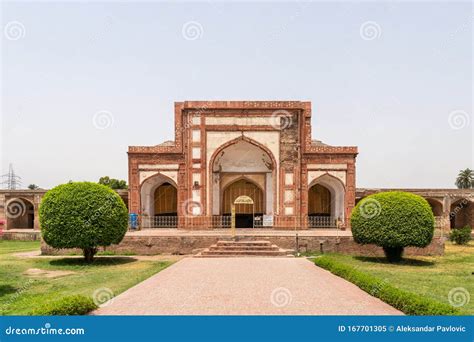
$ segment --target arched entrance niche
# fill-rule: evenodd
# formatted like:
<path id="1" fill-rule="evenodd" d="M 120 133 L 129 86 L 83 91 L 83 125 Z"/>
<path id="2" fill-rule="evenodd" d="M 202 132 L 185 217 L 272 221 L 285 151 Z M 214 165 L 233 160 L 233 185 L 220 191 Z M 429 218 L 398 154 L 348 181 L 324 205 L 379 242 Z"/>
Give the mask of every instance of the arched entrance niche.
<path id="1" fill-rule="evenodd" d="M 441 201 L 431 198 L 426 198 L 426 199 L 430 206 L 435 217 L 439 217 L 443 215 L 443 204 Z"/>
<path id="2" fill-rule="evenodd" d="M 148 178 L 142 183 L 140 193 L 142 221 L 144 227 L 175 227 L 177 224 L 177 216 L 178 212 L 177 201 L 177 184 L 170 178 L 162 174 L 158 174 Z"/>
<path id="3" fill-rule="evenodd" d="M 222 214 L 227 216 L 231 214 L 232 203 L 240 196 L 247 196 L 251 198 L 254 203 L 253 205 L 245 204 L 235 204 L 236 222 L 236 228 L 250 228 L 254 226 L 253 221 L 254 217 L 261 217 L 264 212 L 264 192 L 258 185 L 249 180 L 244 177 L 241 177 L 224 188 L 222 198 Z"/>
<path id="4" fill-rule="evenodd" d="M 258 210 L 259 214 L 273 215 L 276 201 L 276 162 L 274 157 L 270 151 L 264 146 L 249 138 L 243 136 L 222 145 L 213 155 L 210 160 L 210 183 L 211 211 L 212 215 L 227 215 L 228 208 L 225 200 L 225 196 L 232 197 L 236 195 L 239 191 L 244 192 L 255 191 L 257 198 L 253 198 L 252 195 L 248 194 L 259 205 Z"/>
<path id="5" fill-rule="evenodd" d="M 6 211 L 7 225 L 8 229 L 33 229 L 34 227 L 35 216 L 34 212 L 34 204 L 30 201 L 26 199 L 22 198 L 14 198 L 9 200 L 6 204 Z"/>
<path id="6" fill-rule="evenodd" d="M 309 225 L 311 228 L 324 227 L 336 227 L 336 220 L 340 220 L 340 222 L 344 222 L 344 211 L 345 191 L 344 186 L 340 180 L 335 177 L 328 174 L 326 174 L 317 178 L 310 184 L 308 192 L 308 211 Z"/>
<path id="7" fill-rule="evenodd" d="M 451 204 L 449 216 L 450 220 L 450 229 L 457 228 L 461 228 L 465 226 L 472 226 L 472 217 L 473 213 L 472 213 L 474 205 L 470 200 L 466 198 L 462 198 L 455 201 Z"/>

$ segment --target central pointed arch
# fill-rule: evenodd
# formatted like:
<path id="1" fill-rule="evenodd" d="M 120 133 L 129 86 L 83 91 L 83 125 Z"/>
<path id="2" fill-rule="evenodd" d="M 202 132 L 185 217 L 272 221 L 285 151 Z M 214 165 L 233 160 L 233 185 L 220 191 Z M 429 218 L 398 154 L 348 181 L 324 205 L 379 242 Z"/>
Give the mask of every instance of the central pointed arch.
<path id="1" fill-rule="evenodd" d="M 209 161 L 209 212 L 213 215 L 222 215 L 221 199 L 223 195 L 223 184 L 229 184 L 233 182 L 238 178 L 245 177 L 262 188 L 265 200 L 263 204 L 263 214 L 272 215 L 276 211 L 277 203 L 277 163 L 273 154 L 269 148 L 262 144 L 248 137 L 242 135 L 221 145 L 212 155 Z"/>

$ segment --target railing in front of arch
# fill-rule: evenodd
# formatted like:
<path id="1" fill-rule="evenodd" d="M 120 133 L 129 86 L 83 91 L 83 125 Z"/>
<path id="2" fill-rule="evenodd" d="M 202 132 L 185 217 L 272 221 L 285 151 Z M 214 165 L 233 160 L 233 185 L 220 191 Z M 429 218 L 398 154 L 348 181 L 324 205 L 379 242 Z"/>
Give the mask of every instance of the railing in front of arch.
<path id="1" fill-rule="evenodd" d="M 225 228 L 230 228 L 231 226 L 231 216 L 227 215 L 225 216 L 221 216 L 215 215 L 211 217 L 211 222 L 212 228 L 218 229 Z"/>
<path id="2" fill-rule="evenodd" d="M 335 218 L 334 217 L 326 216 L 308 216 L 308 228 L 337 228 L 337 223 Z"/>
<path id="3" fill-rule="evenodd" d="M 176 216 L 157 216 L 153 217 L 147 216 L 140 216 L 139 220 L 139 224 L 141 229 L 160 228 L 177 228 L 178 222 L 178 217 Z"/>

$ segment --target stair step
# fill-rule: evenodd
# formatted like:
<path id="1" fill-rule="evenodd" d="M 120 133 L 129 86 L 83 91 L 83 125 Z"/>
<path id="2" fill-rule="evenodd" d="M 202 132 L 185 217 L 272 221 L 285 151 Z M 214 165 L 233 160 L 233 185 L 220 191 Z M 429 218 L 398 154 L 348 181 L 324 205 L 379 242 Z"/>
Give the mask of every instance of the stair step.
<path id="1" fill-rule="evenodd" d="M 217 245 L 222 246 L 271 246 L 271 242 L 269 241 L 219 241 L 218 240 Z"/>
<path id="2" fill-rule="evenodd" d="M 213 250 L 230 250 L 228 251 L 235 250 L 254 250 L 265 251 L 279 250 L 279 247 L 275 245 L 263 246 L 223 246 L 213 245 L 208 249 Z"/>
<path id="3" fill-rule="evenodd" d="M 287 252 L 283 250 L 267 251 L 254 251 L 244 250 L 222 251 L 216 251 L 206 250 L 201 253 L 203 255 L 266 255 L 270 256 L 277 255 L 285 255 L 288 253 Z"/>
<path id="4" fill-rule="evenodd" d="M 276 245 L 272 244 L 270 241 L 262 240 L 232 241 L 234 240 L 219 240 L 216 244 L 212 245 L 207 249 L 195 256 L 200 257 L 222 257 L 255 256 L 275 257 L 290 256 L 292 251 L 281 249 Z"/>

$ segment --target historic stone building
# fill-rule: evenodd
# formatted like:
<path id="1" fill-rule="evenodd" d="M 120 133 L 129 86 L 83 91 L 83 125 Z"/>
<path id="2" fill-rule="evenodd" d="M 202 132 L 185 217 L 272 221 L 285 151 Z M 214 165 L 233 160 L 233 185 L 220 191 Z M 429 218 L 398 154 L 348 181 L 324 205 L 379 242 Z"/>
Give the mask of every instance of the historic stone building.
<path id="1" fill-rule="evenodd" d="M 212 101 L 208 102 L 180 102 L 175 104 L 175 140 L 152 146 L 130 146 L 128 151 L 129 165 L 129 190 L 117 190 L 128 206 L 131 214 L 137 214 L 140 228 L 218 229 L 231 227 L 230 216 L 235 199 L 243 195 L 251 198 L 253 204 L 235 204 L 236 227 L 249 227 L 311 232 L 323 227 L 330 236 L 330 228 L 350 228 L 350 213 L 356 202 L 372 193 L 393 190 L 408 191 L 424 197 L 432 207 L 437 229 L 447 230 L 468 225 L 474 228 L 474 189 L 356 189 L 355 168 L 357 148 L 348 146 L 341 147 L 329 146 L 311 138 L 311 103 L 295 101 Z M 5 238 L 17 232 L 40 231 L 38 209 L 45 190 L 0 190 L 0 235 Z"/>
<path id="2" fill-rule="evenodd" d="M 271 227 L 276 229 L 348 226 L 350 213 L 355 203 L 355 161 L 358 147 L 348 146 L 339 147 L 326 145 L 311 139 L 311 102 L 293 101 L 188 101 L 175 103 L 175 139 L 155 146 L 130 146 L 128 151 L 129 163 L 129 207 L 131 212 L 140 215 L 142 226 L 175 226 L 188 229 L 205 229 L 229 226 L 232 203 L 241 195 L 250 196 L 254 204 L 236 204 L 236 227 Z"/>

